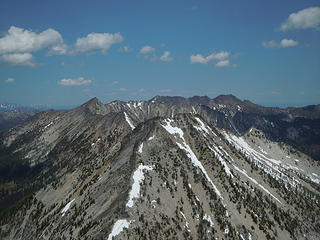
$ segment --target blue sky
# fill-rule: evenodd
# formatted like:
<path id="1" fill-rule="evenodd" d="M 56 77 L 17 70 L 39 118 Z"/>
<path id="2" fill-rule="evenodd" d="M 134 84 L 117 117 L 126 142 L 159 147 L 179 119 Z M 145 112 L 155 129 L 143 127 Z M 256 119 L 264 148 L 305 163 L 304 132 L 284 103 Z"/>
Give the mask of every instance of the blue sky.
<path id="1" fill-rule="evenodd" d="M 29 1 L 1 0 L 0 5 L 0 102 L 10 102 L 23 104 L 78 105 L 95 96 L 105 103 L 114 100 L 147 100 L 156 95 L 178 95 L 186 97 L 197 95 L 205 95 L 212 97 L 222 94 L 233 94 L 242 99 L 247 99 L 260 104 L 271 106 L 298 106 L 320 103 L 320 2 L 312 0 L 273 0 L 269 1 L 247 0 L 233 0 L 137 1 L 132 0 L 128 1 Z"/>

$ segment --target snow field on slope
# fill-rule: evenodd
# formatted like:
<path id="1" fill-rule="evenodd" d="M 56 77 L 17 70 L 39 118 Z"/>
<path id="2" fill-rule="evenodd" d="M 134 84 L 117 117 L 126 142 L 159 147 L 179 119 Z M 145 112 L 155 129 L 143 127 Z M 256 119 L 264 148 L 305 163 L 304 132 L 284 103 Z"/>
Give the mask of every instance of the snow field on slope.
<path id="1" fill-rule="evenodd" d="M 117 221 L 114 225 L 111 233 L 109 234 L 108 239 L 108 240 L 112 240 L 112 238 L 118 235 L 126 228 L 128 228 L 131 222 L 132 221 L 128 221 L 125 219 L 119 219 L 121 220 L 117 220 Z"/>
<path id="2" fill-rule="evenodd" d="M 145 171 L 149 171 L 153 169 L 151 166 L 147 166 L 140 164 L 136 171 L 134 172 L 133 177 L 134 182 L 132 186 L 132 188 L 129 194 L 129 199 L 126 205 L 126 206 L 130 208 L 133 207 L 134 203 L 134 200 L 140 197 L 140 185 L 144 180 L 144 173 Z"/>
<path id="3" fill-rule="evenodd" d="M 145 171 L 149 171 L 153 169 L 151 166 L 147 166 L 140 164 L 134 173 L 133 176 L 134 183 L 133 184 L 131 190 L 129 194 L 129 199 L 126 205 L 126 207 L 131 208 L 134 204 L 134 200 L 135 200 L 140 197 L 140 185 L 144 180 L 144 175 Z M 112 231 L 108 236 L 108 240 L 112 240 L 112 238 L 120 234 L 125 228 L 129 228 L 131 221 L 129 221 L 125 219 L 119 219 L 114 225 Z"/>
<path id="4" fill-rule="evenodd" d="M 286 174 L 285 174 L 284 170 L 286 170 L 290 168 L 292 168 L 292 166 L 287 164 L 283 164 L 280 160 L 276 160 L 268 157 L 252 148 L 242 137 L 238 137 L 234 135 L 226 133 L 224 130 L 223 133 L 226 139 L 229 143 L 234 145 L 236 149 L 242 151 L 246 156 L 255 161 L 259 168 L 263 169 L 266 173 L 271 175 L 276 180 L 280 179 L 284 181 L 294 187 L 296 187 L 300 182 L 296 179 L 293 177 Z"/>
<path id="5" fill-rule="evenodd" d="M 61 212 L 63 217 L 65 214 L 69 209 L 71 205 L 75 199 L 74 199 L 72 200 L 68 203 L 66 205 L 62 210 Z"/>
<path id="6" fill-rule="evenodd" d="M 141 145 L 139 147 L 138 151 L 141 155 L 143 147 L 143 143 L 141 143 Z"/>
<path id="7" fill-rule="evenodd" d="M 135 126 L 133 125 L 128 116 L 126 113 L 127 112 L 124 112 L 127 123 L 128 123 L 132 130 L 134 130 Z"/>
<path id="8" fill-rule="evenodd" d="M 187 155 L 191 160 L 194 166 L 199 168 L 202 172 L 206 178 L 207 180 L 212 186 L 218 196 L 223 199 L 222 195 L 213 182 L 210 178 L 202 164 L 197 158 L 196 156 L 190 147 L 186 142 L 183 136 L 184 134 L 181 128 L 171 126 L 171 123 L 174 122 L 174 121 L 170 119 L 166 119 L 165 121 L 166 125 L 162 125 L 162 127 L 166 128 L 164 129 L 171 134 L 178 134 L 182 140 L 184 142 L 181 144 L 177 142 L 176 143 L 179 148 L 186 151 Z"/>

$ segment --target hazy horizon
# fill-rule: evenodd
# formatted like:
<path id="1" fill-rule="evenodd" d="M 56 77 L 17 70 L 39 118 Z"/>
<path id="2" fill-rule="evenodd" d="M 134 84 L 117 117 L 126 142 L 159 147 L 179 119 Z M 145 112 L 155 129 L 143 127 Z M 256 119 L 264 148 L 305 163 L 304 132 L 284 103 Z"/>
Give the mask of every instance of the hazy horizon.
<path id="1" fill-rule="evenodd" d="M 109 101 L 105 101 L 95 96 L 90 97 L 86 100 L 77 104 L 73 105 L 58 105 L 40 104 L 42 103 L 37 104 L 33 104 L 25 105 L 22 103 L 4 102 L 0 102 L 0 104 L 16 104 L 23 107 L 31 107 L 43 109 L 53 109 L 58 110 L 71 109 L 75 107 L 79 106 L 96 97 L 97 98 L 104 104 L 106 104 L 110 103 L 114 101 L 121 101 L 125 102 L 134 101 L 149 101 L 154 97 L 158 96 L 167 97 L 178 97 L 191 98 L 200 95 L 188 96 L 187 97 L 175 95 L 170 96 L 166 95 L 157 95 L 147 99 L 138 99 L 140 100 L 132 99 L 126 100 L 116 99 Z M 243 99 L 239 98 L 242 101 L 247 100 L 255 104 L 257 104 L 266 107 L 277 107 L 281 108 L 294 107 L 303 107 L 313 105 L 319 105 L 320 103 L 302 104 L 284 104 L 286 103 L 281 104 L 263 103 L 255 102 L 249 99 Z M 202 97 L 204 96 L 213 99 L 221 95 L 229 95 L 227 94 L 222 94 L 215 96 L 212 97 L 205 95 L 199 97 Z M 235 94 L 234 96 L 238 98 Z"/>

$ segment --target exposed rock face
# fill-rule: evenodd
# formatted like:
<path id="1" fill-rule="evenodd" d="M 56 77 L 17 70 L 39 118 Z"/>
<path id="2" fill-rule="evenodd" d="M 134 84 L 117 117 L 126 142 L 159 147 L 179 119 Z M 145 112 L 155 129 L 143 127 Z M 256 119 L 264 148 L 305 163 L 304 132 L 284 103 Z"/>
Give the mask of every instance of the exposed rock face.
<path id="1" fill-rule="evenodd" d="M 285 133 L 293 146 L 305 132 L 299 129 L 305 129 L 315 135 L 320 133 L 310 131 L 312 124 L 319 120 L 316 109 L 274 109 L 264 108 L 228 95 L 212 99 L 205 97 L 182 98 L 156 97 L 147 102 L 123 102 L 117 101 L 104 105 L 96 98 L 72 110 L 41 112 L 21 125 L 1 133 L 0 141 L 1 238 L 8 239 L 225 239 L 318 239 L 320 235 L 320 184 L 320 170 L 318 162 L 288 144 L 269 140 Z"/>

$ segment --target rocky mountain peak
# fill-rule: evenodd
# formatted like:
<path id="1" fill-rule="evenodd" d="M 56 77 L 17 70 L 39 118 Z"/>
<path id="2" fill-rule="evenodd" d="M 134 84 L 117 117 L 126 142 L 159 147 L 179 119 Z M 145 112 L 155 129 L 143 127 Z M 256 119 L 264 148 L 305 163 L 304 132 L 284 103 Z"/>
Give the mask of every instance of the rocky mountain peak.
<path id="1" fill-rule="evenodd" d="M 102 115 L 105 114 L 106 110 L 105 106 L 104 105 L 98 98 L 94 97 L 85 103 L 80 106 L 81 109 L 85 109 L 94 114 L 98 114 Z"/>
<path id="2" fill-rule="evenodd" d="M 215 100 L 213 101 L 219 104 L 225 104 L 229 105 L 242 104 L 243 102 L 239 99 L 233 95 L 231 94 L 227 94 L 229 95 L 220 95 L 212 100 Z"/>

